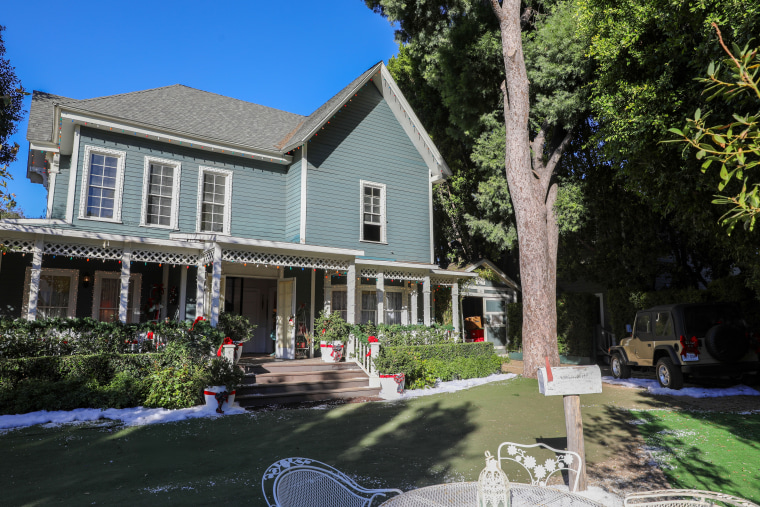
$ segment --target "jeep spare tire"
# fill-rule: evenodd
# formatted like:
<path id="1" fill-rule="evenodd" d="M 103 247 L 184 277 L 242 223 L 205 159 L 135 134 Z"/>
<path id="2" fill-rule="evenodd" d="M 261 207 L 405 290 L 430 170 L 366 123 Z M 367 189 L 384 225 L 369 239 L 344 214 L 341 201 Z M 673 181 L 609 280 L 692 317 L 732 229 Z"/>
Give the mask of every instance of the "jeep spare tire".
<path id="1" fill-rule="evenodd" d="M 713 358 L 719 361 L 726 362 L 735 362 L 742 358 L 747 352 L 749 345 L 748 340 L 744 333 L 739 329 L 726 324 L 718 324 L 709 329 L 706 335 L 705 342 L 707 350 Z"/>

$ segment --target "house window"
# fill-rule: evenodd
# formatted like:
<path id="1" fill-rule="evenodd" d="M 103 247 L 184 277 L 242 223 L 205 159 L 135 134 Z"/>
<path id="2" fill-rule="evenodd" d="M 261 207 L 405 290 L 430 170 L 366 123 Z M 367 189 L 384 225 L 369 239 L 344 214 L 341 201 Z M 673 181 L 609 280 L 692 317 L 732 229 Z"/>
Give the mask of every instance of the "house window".
<path id="1" fill-rule="evenodd" d="M 361 323 L 366 324 L 371 322 L 377 324 L 377 295 L 376 291 L 362 291 L 361 296 Z"/>
<path id="2" fill-rule="evenodd" d="M 360 238 L 362 241 L 386 243 L 386 188 L 383 184 L 361 181 L 361 203 Z"/>
<path id="3" fill-rule="evenodd" d="M 37 319 L 52 318 L 75 318 L 78 282 L 78 270 L 66 269 L 53 269 L 41 268 L 37 305 Z M 28 308 L 29 286 L 31 282 L 31 267 L 27 267 L 23 305 L 25 314 Z"/>
<path id="4" fill-rule="evenodd" d="M 339 314 L 344 321 L 347 321 L 347 292 L 343 290 L 332 290 L 332 296 L 331 311 Z"/>
<path id="5" fill-rule="evenodd" d="M 386 319 L 385 323 L 389 325 L 402 324 L 402 308 L 403 292 L 392 292 L 388 291 L 385 293 L 386 297 L 385 305 L 386 309 Z"/>
<path id="6" fill-rule="evenodd" d="M 121 222 L 121 206 L 124 174 L 125 152 L 86 145 L 85 150 L 82 191 L 80 201 L 80 219 L 87 219 L 116 222 Z"/>
<path id="7" fill-rule="evenodd" d="M 142 225 L 176 229 L 177 225 L 180 171 L 180 164 L 170 160 L 159 159 L 146 156 L 144 173 L 143 194 Z"/>
<path id="8" fill-rule="evenodd" d="M 120 272 L 112 272 L 96 271 L 94 279 L 92 318 L 102 322 L 117 322 L 119 318 L 119 308 L 121 289 L 121 283 Z M 139 323 L 139 309 L 141 278 L 141 274 L 131 274 L 129 283 L 127 311 L 127 323 Z"/>
<path id="9" fill-rule="evenodd" d="M 198 231 L 216 233 L 229 234 L 230 228 L 230 213 L 231 191 L 232 172 L 217 169 L 201 168 L 199 180 L 198 215 Z"/>

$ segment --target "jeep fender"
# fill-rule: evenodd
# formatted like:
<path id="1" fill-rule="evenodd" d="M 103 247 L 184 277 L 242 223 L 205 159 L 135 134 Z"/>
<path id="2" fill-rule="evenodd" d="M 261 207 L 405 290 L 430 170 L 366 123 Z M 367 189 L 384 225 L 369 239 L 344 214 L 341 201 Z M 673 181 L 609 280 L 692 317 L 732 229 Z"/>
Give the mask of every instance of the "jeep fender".
<path id="1" fill-rule="evenodd" d="M 656 365 L 658 358 L 662 356 L 662 355 L 666 355 L 670 358 L 674 365 L 678 366 L 682 364 L 681 363 L 680 356 L 675 352 L 674 348 L 670 345 L 663 345 L 655 347 L 653 358 L 654 358 L 653 364 Z"/>
<path id="2" fill-rule="evenodd" d="M 620 346 L 614 346 L 610 348 L 610 355 L 613 355 L 615 353 L 620 353 L 623 359 L 626 363 L 627 364 L 631 364 L 631 362 L 624 348 Z"/>

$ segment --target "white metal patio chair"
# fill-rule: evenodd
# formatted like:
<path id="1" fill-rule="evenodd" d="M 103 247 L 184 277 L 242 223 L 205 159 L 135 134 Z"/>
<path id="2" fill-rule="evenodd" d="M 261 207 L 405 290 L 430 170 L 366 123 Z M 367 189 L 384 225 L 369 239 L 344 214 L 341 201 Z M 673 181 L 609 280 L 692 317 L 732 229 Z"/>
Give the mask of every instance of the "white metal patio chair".
<path id="1" fill-rule="evenodd" d="M 636 493 L 625 496 L 624 507 L 760 507 L 755 503 L 734 496 L 721 493 L 698 490 L 683 490 L 674 489 L 670 490 L 660 490 Z"/>
<path id="2" fill-rule="evenodd" d="M 498 447 L 497 457 L 500 468 L 503 461 L 512 461 L 519 464 L 526 469 L 531 479 L 531 486 L 546 486 L 547 482 L 552 475 L 563 471 L 574 472 L 575 480 L 569 485 L 571 493 L 577 491 L 582 464 L 580 455 L 572 451 L 559 450 L 542 443 L 528 445 L 509 442 L 504 442 Z M 541 462 L 534 456 L 530 454 L 529 450 L 534 448 L 543 448 L 551 451 L 555 454 L 554 458 L 548 458 Z"/>
<path id="3" fill-rule="evenodd" d="M 396 494 L 403 493 L 397 489 L 367 489 L 360 486 L 351 478 L 334 468 L 321 462 L 306 458 L 292 457 L 277 461 L 268 467 L 262 478 L 262 488 L 268 507 L 368 507 L 378 504 Z"/>

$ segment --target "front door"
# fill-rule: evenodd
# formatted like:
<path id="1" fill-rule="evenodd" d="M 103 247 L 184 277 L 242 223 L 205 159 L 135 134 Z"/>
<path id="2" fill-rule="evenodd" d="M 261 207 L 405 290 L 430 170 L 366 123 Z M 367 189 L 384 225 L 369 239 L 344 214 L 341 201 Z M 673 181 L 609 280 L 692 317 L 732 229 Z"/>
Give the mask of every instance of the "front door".
<path id="1" fill-rule="evenodd" d="M 494 346 L 501 347 L 506 345 L 507 336 L 506 333 L 506 301 L 503 299 L 487 298 L 484 301 L 484 315 L 486 340 L 494 344 Z"/>
<path id="2" fill-rule="evenodd" d="M 250 323 L 256 326 L 251 339 L 243 344 L 243 353 L 271 353 L 274 349 L 273 345 L 272 334 L 274 327 L 271 317 L 275 302 L 276 280 L 256 278 L 227 276 L 225 286 L 224 311 L 246 317 Z"/>
<path id="3" fill-rule="evenodd" d="M 295 278 L 278 280 L 277 297 L 277 336 L 275 353 L 277 358 L 291 359 L 295 359 L 295 336 L 296 328 L 295 323 L 296 301 Z"/>

